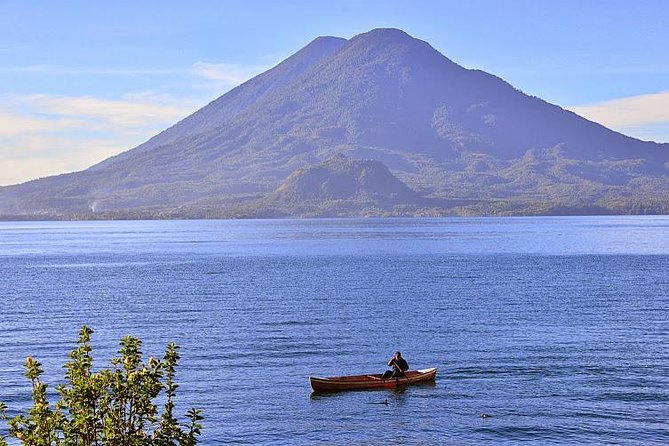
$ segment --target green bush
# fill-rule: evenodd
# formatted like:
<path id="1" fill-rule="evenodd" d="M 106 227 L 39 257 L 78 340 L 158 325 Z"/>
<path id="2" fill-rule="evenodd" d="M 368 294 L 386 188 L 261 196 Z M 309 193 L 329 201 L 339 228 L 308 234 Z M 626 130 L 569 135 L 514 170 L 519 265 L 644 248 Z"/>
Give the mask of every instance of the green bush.
<path id="1" fill-rule="evenodd" d="M 36 446 L 88 446 L 92 445 L 127 446 L 143 445 L 148 446 L 162 446 L 175 445 L 188 446 L 197 444 L 201 429 L 201 410 L 190 409 L 186 416 L 188 423 L 182 424 L 174 417 L 174 400 L 178 386 L 175 381 L 175 371 L 179 359 L 178 348 L 174 343 L 169 343 L 162 361 L 151 357 L 145 362 L 142 355 L 140 340 L 128 335 L 121 340 L 118 355 L 112 360 L 109 368 L 94 372 L 90 337 L 93 331 L 85 325 L 80 331 L 77 348 L 70 353 L 69 360 L 65 365 L 65 384 L 55 387 L 60 399 L 52 407 L 49 403 L 46 384 L 40 380 L 43 370 L 40 363 L 30 356 L 25 361 L 26 375 L 32 385 L 32 407 L 25 413 L 8 420 L 9 435 L 25 445 Z M 156 400 L 164 392 L 165 403 L 161 414 Z M 7 421 L 6 405 L 0 403 L 0 416 Z M 8 441 L 0 436 L 0 446 L 6 446 Z"/>

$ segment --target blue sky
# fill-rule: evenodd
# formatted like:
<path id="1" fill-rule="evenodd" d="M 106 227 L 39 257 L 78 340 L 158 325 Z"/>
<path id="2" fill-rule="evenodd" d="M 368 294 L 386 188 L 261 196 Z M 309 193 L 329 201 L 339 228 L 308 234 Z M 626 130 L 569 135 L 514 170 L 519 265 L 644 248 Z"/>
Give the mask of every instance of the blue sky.
<path id="1" fill-rule="evenodd" d="M 83 169 L 113 154 L 132 148 L 240 83 L 281 61 L 321 34 L 348 38 L 377 27 L 396 27 L 426 41 L 449 58 L 466 67 L 482 69 L 499 76 L 525 92 L 574 111 L 624 133 L 644 139 L 669 142 L 669 7 L 666 1 L 571 0 L 369 1 L 159 1 L 54 1 L 0 0 L 0 186 L 38 177 Z"/>

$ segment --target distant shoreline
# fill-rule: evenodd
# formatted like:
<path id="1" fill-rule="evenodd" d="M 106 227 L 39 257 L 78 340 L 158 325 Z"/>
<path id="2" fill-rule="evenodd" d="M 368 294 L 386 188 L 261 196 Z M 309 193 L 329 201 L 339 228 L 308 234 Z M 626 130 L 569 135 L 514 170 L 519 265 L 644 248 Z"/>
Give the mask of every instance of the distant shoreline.
<path id="1" fill-rule="evenodd" d="M 602 212 L 598 213 L 556 213 L 534 214 L 453 214 L 433 215 L 425 214 L 403 215 L 321 215 L 317 216 L 307 215 L 259 216 L 225 216 L 211 217 L 180 215 L 162 216 L 147 214 L 129 215 L 121 213 L 117 214 L 108 213 L 96 215 L 9 215 L 0 215 L 0 222 L 63 221 L 61 222 L 73 221 L 161 221 L 194 220 L 274 220 L 347 219 L 407 219 L 416 218 L 420 219 L 461 218 L 505 218 L 516 217 L 520 218 L 527 217 L 575 217 L 618 216 L 665 216 L 669 213 L 625 213 Z"/>

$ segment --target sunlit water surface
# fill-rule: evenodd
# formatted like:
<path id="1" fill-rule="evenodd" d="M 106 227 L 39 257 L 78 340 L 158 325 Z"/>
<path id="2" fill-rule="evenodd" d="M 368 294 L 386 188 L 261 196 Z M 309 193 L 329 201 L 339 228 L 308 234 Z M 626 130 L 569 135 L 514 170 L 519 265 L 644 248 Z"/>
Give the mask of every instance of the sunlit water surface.
<path id="1" fill-rule="evenodd" d="M 178 371 L 180 414 L 192 405 L 205 409 L 203 444 L 246 443 L 405 443 L 498 444 L 531 441 L 539 443 L 669 443 L 669 218 L 661 217 L 537 218 L 95 222 L 0 222 L 0 399 L 11 407 L 10 415 L 28 406 L 30 393 L 21 365 L 28 354 L 37 357 L 46 367 L 46 380 L 53 384 L 63 377 L 62 367 L 83 323 L 92 326 L 97 366 L 106 365 L 126 333 L 142 338 L 146 355 L 161 355 L 167 342 L 174 341 L 182 347 L 182 364 Z M 435 386 L 412 387 L 401 392 L 386 391 L 312 395 L 307 376 L 380 372 L 395 349 L 401 349 L 413 368 L 439 367 Z"/>

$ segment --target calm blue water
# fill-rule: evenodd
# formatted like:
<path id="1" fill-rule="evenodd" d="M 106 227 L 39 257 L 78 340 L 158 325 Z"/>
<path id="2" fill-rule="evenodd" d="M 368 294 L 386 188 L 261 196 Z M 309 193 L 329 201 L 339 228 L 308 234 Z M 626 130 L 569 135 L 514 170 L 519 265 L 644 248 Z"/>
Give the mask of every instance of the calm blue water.
<path id="1" fill-rule="evenodd" d="M 195 404 L 205 410 L 204 445 L 237 442 L 290 444 L 303 443 L 514 444 L 523 441 L 546 443 L 669 443 L 669 217 L 582 217 L 574 218 L 541 218 L 104 222 L 0 222 L 0 398 L 15 409 L 28 405 L 29 389 L 21 367 L 27 354 L 42 360 L 51 383 L 63 376 L 62 366 L 82 324 L 93 326 L 97 363 L 104 366 L 115 352 L 119 338 L 129 333 L 143 338 L 146 355 L 161 355 L 165 344 L 175 340 L 182 348 L 180 411 Z M 307 376 L 383 372 L 386 359 L 399 348 L 414 368 L 439 367 L 436 384 L 400 392 L 384 391 L 311 396 Z"/>

